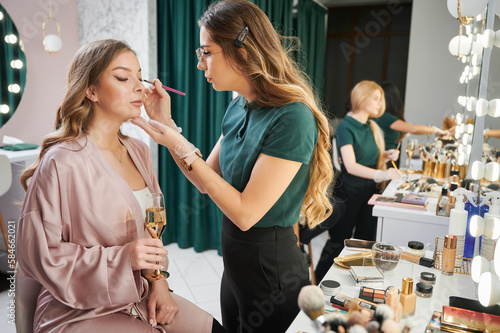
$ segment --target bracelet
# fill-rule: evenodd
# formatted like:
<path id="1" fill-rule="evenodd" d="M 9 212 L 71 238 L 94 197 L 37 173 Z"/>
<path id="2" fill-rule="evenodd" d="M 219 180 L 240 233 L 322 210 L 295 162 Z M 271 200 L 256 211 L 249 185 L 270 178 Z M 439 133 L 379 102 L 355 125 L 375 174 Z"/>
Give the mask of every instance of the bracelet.
<path id="1" fill-rule="evenodd" d="M 192 170 L 191 164 L 197 159 L 202 157 L 202 155 L 199 149 L 195 149 L 195 150 L 191 152 L 185 156 L 179 159 L 184 168 L 189 172 Z"/>
<path id="2" fill-rule="evenodd" d="M 434 129 L 433 133 L 434 135 L 437 131 L 438 133 L 439 128 L 435 126 L 432 126 L 433 130 Z"/>

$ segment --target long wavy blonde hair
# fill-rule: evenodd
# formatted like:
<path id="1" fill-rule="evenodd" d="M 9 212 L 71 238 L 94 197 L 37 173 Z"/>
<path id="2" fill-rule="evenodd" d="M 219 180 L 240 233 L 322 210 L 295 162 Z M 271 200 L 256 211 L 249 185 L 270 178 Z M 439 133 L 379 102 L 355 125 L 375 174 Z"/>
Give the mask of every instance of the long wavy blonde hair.
<path id="1" fill-rule="evenodd" d="M 331 146 L 328 121 L 312 88 L 309 78 L 297 65 L 291 56 L 295 50 L 291 42 L 286 50 L 281 42 L 286 40 L 296 41 L 296 39 L 282 36 L 278 34 L 265 14 L 253 3 L 243 0 L 226 0 L 210 5 L 198 22 L 200 27 L 204 26 L 210 36 L 212 41 L 221 47 L 226 58 L 232 66 L 246 74 L 256 94 L 255 102 L 259 105 L 265 107 L 276 107 L 295 102 L 302 102 L 311 109 L 316 119 L 318 130 L 318 138 L 310 168 L 310 180 L 301 211 L 309 227 L 313 228 L 324 220 L 331 214 L 332 208 L 328 195 L 328 190 L 333 178 L 333 169 L 330 151 Z M 235 45 L 235 40 L 245 27 L 249 27 L 249 32 L 241 48 Z M 242 47 L 246 52 L 246 57 L 239 51 Z"/>
<path id="2" fill-rule="evenodd" d="M 55 131 L 46 136 L 42 142 L 41 151 L 35 163 L 21 173 L 20 180 L 22 186 L 26 190 L 28 186 L 27 182 L 32 177 L 42 158 L 51 147 L 58 143 L 72 140 L 78 138 L 82 133 L 86 133 L 93 113 L 93 107 L 91 102 L 86 97 L 86 92 L 88 87 L 93 85 L 98 86 L 101 75 L 113 60 L 120 54 L 126 51 L 134 52 L 127 44 L 121 41 L 107 39 L 93 42 L 83 46 L 79 50 L 76 54 L 69 69 L 67 81 L 67 91 L 57 111 L 55 123 Z M 120 137 L 125 137 L 119 132 Z"/>
<path id="3" fill-rule="evenodd" d="M 352 89 L 350 98 L 352 106 L 352 112 L 355 113 L 363 109 L 366 104 L 372 97 L 375 91 L 379 91 L 381 95 L 381 106 L 378 114 L 372 117 L 378 118 L 384 114 L 386 105 L 385 102 L 384 92 L 381 86 L 374 82 L 365 80 L 360 82 Z M 373 133 L 374 139 L 379 151 L 376 166 L 377 169 L 386 170 L 386 165 L 384 156 L 385 148 L 385 143 L 383 131 L 373 119 L 369 119 L 370 127 Z M 380 182 L 378 186 L 382 189 L 385 188 L 386 182 Z"/>

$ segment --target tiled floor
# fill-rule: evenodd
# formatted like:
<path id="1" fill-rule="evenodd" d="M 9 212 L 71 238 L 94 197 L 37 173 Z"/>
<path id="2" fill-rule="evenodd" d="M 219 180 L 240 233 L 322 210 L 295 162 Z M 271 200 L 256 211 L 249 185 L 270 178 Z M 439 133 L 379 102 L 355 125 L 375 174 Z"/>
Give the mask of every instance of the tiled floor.
<path id="1" fill-rule="evenodd" d="M 192 248 L 182 249 L 175 243 L 165 246 L 169 253 L 170 264 L 168 269 L 171 275 L 169 278 L 170 287 L 178 294 L 189 300 L 213 315 L 217 319 L 221 322 L 221 316 L 219 302 L 220 282 L 223 270 L 222 257 L 218 255 L 216 250 L 208 250 L 197 254 Z M 0 293 L 0 332 L 5 333 L 15 333 L 15 325 L 9 324 L 8 311 L 8 306 L 11 299 L 8 290 Z M 324 233 L 312 240 L 313 260 L 316 262 L 320 255 L 323 246 L 326 240 L 327 234 Z"/>

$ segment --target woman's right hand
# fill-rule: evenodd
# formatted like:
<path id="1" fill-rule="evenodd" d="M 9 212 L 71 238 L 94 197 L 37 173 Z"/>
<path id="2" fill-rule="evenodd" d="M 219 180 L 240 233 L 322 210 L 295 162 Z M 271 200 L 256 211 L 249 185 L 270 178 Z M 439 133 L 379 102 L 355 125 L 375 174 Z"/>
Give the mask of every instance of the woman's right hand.
<path id="1" fill-rule="evenodd" d="M 131 264 L 133 270 L 152 269 L 156 270 L 157 269 L 161 270 L 165 268 L 160 265 L 156 262 L 164 262 L 167 254 L 167 250 L 163 249 L 163 244 L 159 239 L 145 238 L 140 238 L 130 243 L 129 248 L 129 252 Z"/>
<path id="2" fill-rule="evenodd" d="M 378 183 L 379 182 L 386 181 L 399 178 L 401 177 L 401 174 L 399 170 L 392 168 L 390 168 L 386 170 L 376 170 L 376 172 L 374 176 L 374 181 Z"/>
<path id="3" fill-rule="evenodd" d="M 162 87 L 161 82 L 157 79 L 153 80 L 153 85 L 150 84 L 148 88 L 145 91 L 145 96 L 143 99 L 143 104 L 146 111 L 149 117 L 150 118 L 159 122 L 170 126 L 170 122 L 173 122 L 171 116 L 171 99 L 168 93 Z"/>

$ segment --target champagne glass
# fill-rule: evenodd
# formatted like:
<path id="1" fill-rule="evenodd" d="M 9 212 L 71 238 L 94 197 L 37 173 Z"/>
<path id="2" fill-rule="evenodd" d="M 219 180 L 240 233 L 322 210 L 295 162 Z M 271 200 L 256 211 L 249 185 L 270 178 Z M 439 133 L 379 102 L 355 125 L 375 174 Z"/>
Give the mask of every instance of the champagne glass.
<path id="1" fill-rule="evenodd" d="M 417 140 L 413 139 L 408 139 L 406 147 L 406 152 L 408 156 L 408 166 L 407 173 L 409 177 L 410 169 L 411 159 L 413 155 L 418 144 Z"/>
<path id="2" fill-rule="evenodd" d="M 152 193 L 146 195 L 146 209 L 145 226 L 146 228 L 153 238 L 160 239 L 166 227 L 166 217 L 163 194 L 159 193 Z M 157 270 L 151 272 L 146 275 L 146 278 L 151 281 L 162 280 L 168 278 L 169 272 Z"/>

